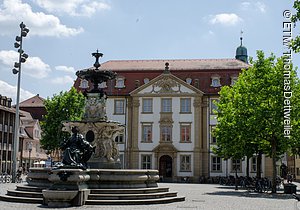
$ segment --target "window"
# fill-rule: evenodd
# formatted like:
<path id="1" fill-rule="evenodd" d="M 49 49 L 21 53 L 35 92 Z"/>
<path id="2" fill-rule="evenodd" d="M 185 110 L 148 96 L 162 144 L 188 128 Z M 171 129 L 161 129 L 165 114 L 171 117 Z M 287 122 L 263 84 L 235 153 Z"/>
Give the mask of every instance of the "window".
<path id="1" fill-rule="evenodd" d="M 124 114 L 124 100 L 115 100 L 114 107 L 114 114 Z"/>
<path id="2" fill-rule="evenodd" d="M 257 157 L 255 156 L 256 157 L 252 157 L 251 164 L 251 172 L 256 172 L 257 170 Z"/>
<path id="3" fill-rule="evenodd" d="M 152 155 L 141 155 L 141 168 L 144 169 L 151 169 L 152 167 L 151 168 L 151 163 Z"/>
<path id="4" fill-rule="evenodd" d="M 211 170 L 215 172 L 220 172 L 222 171 L 221 162 L 221 158 L 219 157 L 212 157 L 212 163 L 211 161 L 212 165 Z"/>
<path id="5" fill-rule="evenodd" d="M 170 98 L 163 98 L 161 102 L 162 106 L 162 112 L 168 113 L 172 112 L 172 99 Z"/>
<path id="6" fill-rule="evenodd" d="M 236 82 L 238 78 L 236 76 L 232 76 L 231 79 L 231 86 L 233 86 Z"/>
<path id="7" fill-rule="evenodd" d="M 150 83 L 148 82 L 150 81 L 149 78 L 145 78 L 144 80 L 144 84 Z"/>
<path id="8" fill-rule="evenodd" d="M 241 160 L 239 159 L 237 160 L 232 160 L 232 171 L 234 171 L 241 172 L 241 168 L 242 170 L 241 165 Z"/>
<path id="9" fill-rule="evenodd" d="M 151 113 L 153 112 L 152 108 L 153 110 L 152 103 L 153 105 L 153 100 L 149 98 L 145 99 L 143 99 L 142 104 L 142 112 L 145 113 Z"/>
<path id="10" fill-rule="evenodd" d="M 117 143 L 123 143 L 124 142 L 123 138 L 123 134 L 119 134 L 121 135 L 116 136 L 115 141 Z"/>
<path id="11" fill-rule="evenodd" d="M 101 82 L 103 83 L 98 84 L 98 88 L 103 89 L 107 87 L 107 83 L 105 82 Z"/>
<path id="12" fill-rule="evenodd" d="M 80 84 L 79 88 L 84 89 L 85 89 L 89 88 L 88 81 L 86 79 L 82 79 L 80 83 Z"/>
<path id="13" fill-rule="evenodd" d="M 142 142 L 152 142 L 152 125 L 148 125 L 144 124 L 142 126 Z"/>
<path id="14" fill-rule="evenodd" d="M 184 143 L 188 143 L 186 142 L 190 143 L 191 141 L 190 134 L 191 136 L 191 126 L 190 124 L 188 125 L 180 125 L 180 142 Z"/>
<path id="15" fill-rule="evenodd" d="M 214 144 L 217 142 L 216 137 L 214 134 L 215 126 L 211 126 L 210 137 L 211 135 L 211 143 Z"/>
<path id="16" fill-rule="evenodd" d="M 191 99 L 189 98 L 181 98 L 180 101 L 180 112 L 183 113 L 191 113 Z"/>
<path id="17" fill-rule="evenodd" d="M 116 78 L 116 83 L 115 88 L 125 88 L 125 78 L 121 77 L 117 77 L 119 78 Z"/>
<path id="18" fill-rule="evenodd" d="M 189 155 L 181 155 L 180 158 L 180 171 L 191 171 L 191 156 Z"/>
<path id="19" fill-rule="evenodd" d="M 172 131 L 172 127 L 170 126 L 161 126 L 161 141 L 170 142 L 171 140 Z"/>
<path id="20" fill-rule="evenodd" d="M 214 87 L 220 87 L 221 85 L 220 81 L 220 77 L 218 76 L 213 76 L 215 77 L 211 77 L 211 83 L 212 81 L 211 86 Z"/>
<path id="21" fill-rule="evenodd" d="M 211 99 L 210 102 L 210 113 L 215 115 L 215 113 L 216 115 L 218 110 L 217 109 L 217 103 L 220 101 L 217 99 Z"/>
<path id="22" fill-rule="evenodd" d="M 192 82 L 192 79 L 190 78 L 186 78 L 186 82 L 189 84 L 193 83 Z"/>

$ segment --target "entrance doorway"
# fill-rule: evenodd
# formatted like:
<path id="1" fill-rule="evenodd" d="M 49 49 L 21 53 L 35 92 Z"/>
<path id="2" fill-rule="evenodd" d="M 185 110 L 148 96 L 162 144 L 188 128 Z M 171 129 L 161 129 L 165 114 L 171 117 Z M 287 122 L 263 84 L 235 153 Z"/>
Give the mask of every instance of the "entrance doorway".
<path id="1" fill-rule="evenodd" d="M 163 181 L 172 181 L 172 159 L 171 157 L 167 155 L 164 155 L 160 157 L 159 162 L 159 175 Z"/>

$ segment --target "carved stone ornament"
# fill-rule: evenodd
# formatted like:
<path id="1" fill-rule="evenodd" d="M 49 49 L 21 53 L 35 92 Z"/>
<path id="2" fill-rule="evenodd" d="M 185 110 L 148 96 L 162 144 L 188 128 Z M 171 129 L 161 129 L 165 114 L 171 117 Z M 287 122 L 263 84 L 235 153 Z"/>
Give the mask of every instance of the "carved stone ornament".
<path id="1" fill-rule="evenodd" d="M 83 120 L 92 121 L 105 121 L 107 120 L 106 111 L 106 97 L 104 94 L 101 98 L 99 93 L 88 93 L 87 96 L 85 107 L 85 111 Z"/>
<path id="2" fill-rule="evenodd" d="M 165 76 L 160 80 L 153 84 L 151 93 L 181 93 L 181 85 L 177 82 L 172 79 L 168 76 Z"/>

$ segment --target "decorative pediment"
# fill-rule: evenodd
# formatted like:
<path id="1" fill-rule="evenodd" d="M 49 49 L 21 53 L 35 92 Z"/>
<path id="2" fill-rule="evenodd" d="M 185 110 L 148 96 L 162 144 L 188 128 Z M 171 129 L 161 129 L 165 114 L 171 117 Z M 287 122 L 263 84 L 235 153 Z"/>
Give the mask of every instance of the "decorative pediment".
<path id="1" fill-rule="evenodd" d="M 159 153 L 163 152 L 166 153 L 177 153 L 178 151 L 173 144 L 169 143 L 164 143 L 160 144 L 152 150 L 154 151 L 152 152 Z"/>
<path id="2" fill-rule="evenodd" d="M 164 73 L 159 76 L 153 79 L 149 82 L 139 87 L 130 93 L 130 95 L 134 96 L 135 95 L 143 95 L 147 94 L 151 95 L 156 94 L 166 94 L 170 95 L 175 94 L 198 94 L 202 95 L 204 94 L 200 90 L 184 81 L 173 75 L 171 73 L 167 74 Z"/>
<path id="3" fill-rule="evenodd" d="M 152 89 L 151 93 L 182 93 L 181 89 L 181 85 L 177 82 L 168 76 L 166 76 L 160 79 L 160 80 L 156 82 L 152 85 Z"/>

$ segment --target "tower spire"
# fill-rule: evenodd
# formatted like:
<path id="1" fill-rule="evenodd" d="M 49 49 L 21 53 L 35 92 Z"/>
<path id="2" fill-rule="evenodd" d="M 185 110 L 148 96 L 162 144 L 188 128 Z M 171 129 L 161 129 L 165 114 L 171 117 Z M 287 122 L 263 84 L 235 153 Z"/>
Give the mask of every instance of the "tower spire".
<path id="1" fill-rule="evenodd" d="M 243 47 L 243 33 L 244 33 L 241 29 L 240 36 L 240 45 L 241 46 L 237 47 L 236 51 L 236 55 L 235 58 L 242 61 L 246 63 L 248 63 L 248 60 L 247 49 L 244 45 Z"/>

